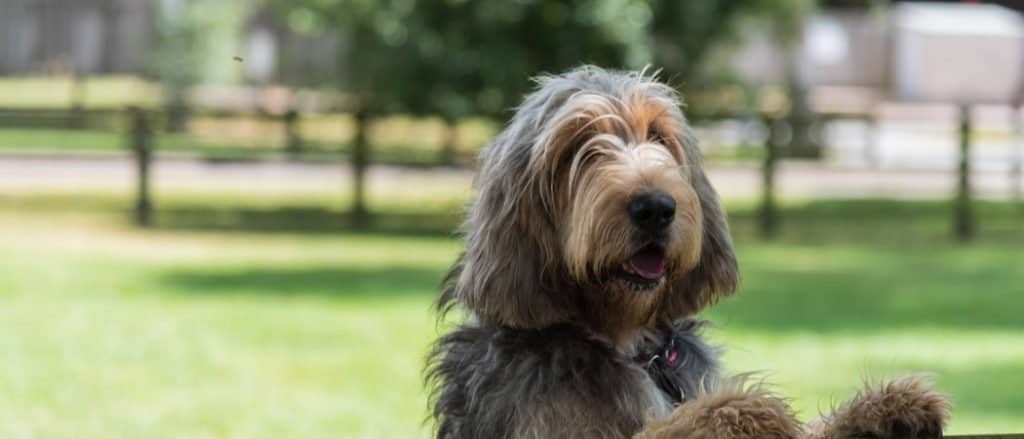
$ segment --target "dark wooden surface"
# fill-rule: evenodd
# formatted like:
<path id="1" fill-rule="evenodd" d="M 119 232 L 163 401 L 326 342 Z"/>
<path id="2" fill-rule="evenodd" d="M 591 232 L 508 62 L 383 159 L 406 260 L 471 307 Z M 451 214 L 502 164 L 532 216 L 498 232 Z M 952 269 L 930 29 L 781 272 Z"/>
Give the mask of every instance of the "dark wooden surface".
<path id="1" fill-rule="evenodd" d="M 1024 439 L 1024 434 L 987 434 L 985 435 L 947 435 L 943 438 L 952 439 Z"/>

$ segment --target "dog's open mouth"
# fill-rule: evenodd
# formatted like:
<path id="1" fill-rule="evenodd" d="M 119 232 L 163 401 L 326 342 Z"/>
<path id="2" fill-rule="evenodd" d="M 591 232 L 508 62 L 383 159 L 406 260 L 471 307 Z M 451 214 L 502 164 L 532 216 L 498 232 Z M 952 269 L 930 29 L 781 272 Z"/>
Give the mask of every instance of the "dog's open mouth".
<path id="1" fill-rule="evenodd" d="M 663 280 L 666 269 L 666 260 L 664 248 L 656 244 L 648 244 L 635 253 L 623 264 L 622 271 L 622 279 L 633 289 L 639 291 L 649 290 L 658 286 Z"/>

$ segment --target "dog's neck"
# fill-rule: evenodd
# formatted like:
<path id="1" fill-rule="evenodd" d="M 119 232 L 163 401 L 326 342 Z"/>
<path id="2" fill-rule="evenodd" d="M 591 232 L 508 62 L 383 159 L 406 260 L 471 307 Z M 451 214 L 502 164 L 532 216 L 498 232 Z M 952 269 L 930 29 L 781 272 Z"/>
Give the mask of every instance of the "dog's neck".
<path id="1" fill-rule="evenodd" d="M 595 289 L 584 293 L 584 304 L 581 308 L 585 313 L 580 317 L 584 325 L 591 331 L 607 340 L 620 351 L 631 353 L 635 347 L 656 325 L 656 312 L 660 296 L 657 292 L 638 293 L 629 291 L 611 291 Z"/>

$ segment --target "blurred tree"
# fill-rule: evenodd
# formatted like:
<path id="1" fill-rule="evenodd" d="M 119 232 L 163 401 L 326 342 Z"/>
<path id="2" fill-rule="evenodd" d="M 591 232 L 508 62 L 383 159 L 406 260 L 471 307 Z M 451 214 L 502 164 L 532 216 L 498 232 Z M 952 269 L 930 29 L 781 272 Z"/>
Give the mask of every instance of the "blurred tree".
<path id="1" fill-rule="evenodd" d="M 754 15 L 768 16 L 779 28 L 788 28 L 793 23 L 784 21 L 798 14 L 802 0 L 710 0 L 694 2 L 667 0 L 425 0 L 266 0 L 277 16 L 284 17 L 293 31 L 310 34 L 336 30 L 343 38 L 339 87 L 353 98 L 357 128 L 352 148 L 355 182 L 353 213 L 357 224 L 366 220 L 366 211 L 362 195 L 362 180 L 369 153 L 365 140 L 366 125 L 376 114 L 398 112 L 422 116 L 441 116 L 448 130 L 441 157 L 448 162 L 455 156 L 456 123 L 469 115 L 503 119 L 531 87 L 530 78 L 544 72 L 557 73 L 586 62 L 612 68 L 639 68 L 650 63 L 666 69 L 666 76 L 681 84 L 707 84 L 709 80 L 690 80 L 706 72 L 700 69 L 705 56 L 723 42 L 736 41 L 741 20 Z"/>
<path id="2" fill-rule="evenodd" d="M 337 85 L 353 98 L 356 129 L 352 149 L 354 176 L 353 218 L 357 225 L 365 223 L 367 214 L 363 197 L 363 177 L 369 154 L 366 138 L 366 126 L 375 115 L 398 112 L 423 116 L 439 116 L 445 121 L 448 132 L 442 154 L 447 161 L 455 155 L 455 126 L 459 119 L 473 115 L 496 117 L 515 106 L 531 85 L 530 78 L 542 72 L 558 72 L 582 63 L 591 63 L 615 67 L 624 65 L 631 45 L 612 30 L 608 24 L 612 19 L 598 0 L 541 0 L 518 2 L 499 0 L 460 1 L 456 0 L 270 0 L 272 8 L 285 17 L 294 31 L 311 33 L 330 29 L 339 30 L 345 41 L 340 59 L 344 73 Z"/>
<path id="3" fill-rule="evenodd" d="M 394 104 L 388 87 L 401 87 L 401 81 L 409 80 L 406 72 L 402 71 L 404 58 L 408 51 L 402 48 L 408 35 L 407 25 L 414 5 L 413 0 L 267 0 L 269 8 L 279 17 L 283 17 L 291 31 L 301 34 L 319 34 L 329 29 L 338 32 L 344 44 L 339 45 L 341 53 L 336 54 L 342 73 L 335 84 L 328 84 L 350 95 L 355 129 L 351 147 L 353 179 L 352 221 L 354 226 L 361 227 L 367 224 L 369 218 L 365 200 L 365 175 L 369 160 L 368 129 L 373 116 L 389 110 Z"/>
<path id="4" fill-rule="evenodd" d="M 188 117 L 187 94 L 189 88 L 202 81 L 217 82 L 230 82 L 238 78 L 238 69 L 231 61 L 233 54 L 237 53 L 238 40 L 235 36 L 241 28 L 246 3 L 242 1 L 208 0 L 160 0 L 156 22 L 157 36 L 154 49 L 148 56 L 146 73 L 160 81 L 164 88 L 164 102 L 168 116 L 167 129 L 171 131 L 185 131 Z"/>
<path id="5" fill-rule="evenodd" d="M 687 102 L 688 115 L 692 118 L 726 116 L 734 117 L 746 107 L 761 108 L 756 98 L 759 94 L 732 76 L 728 63 L 721 65 L 713 60 L 716 51 L 753 33 L 743 31 L 752 27 L 758 28 L 780 45 L 786 57 L 786 86 L 790 105 L 786 120 L 778 120 L 776 115 L 761 115 L 767 130 L 762 179 L 762 199 L 758 210 L 760 231 L 765 238 L 776 234 L 779 224 L 778 211 L 775 200 L 775 167 L 782 152 L 804 151 L 812 144 L 810 111 L 799 75 L 798 64 L 799 39 L 805 16 L 814 4 L 803 0 L 714 0 L 692 1 L 657 0 L 650 4 L 657 12 L 651 20 L 651 45 L 655 62 L 686 96 L 703 96 Z M 739 83 L 746 96 L 738 102 L 715 102 L 715 94 L 701 93 L 729 82 Z"/>
<path id="6" fill-rule="evenodd" d="M 157 19 L 157 39 L 156 44 L 147 61 L 146 71 L 148 75 L 159 80 L 163 87 L 164 104 L 167 115 L 167 130 L 172 131 L 184 131 L 187 119 L 186 89 L 199 80 L 200 53 L 195 49 L 200 39 L 200 30 L 196 22 L 190 18 L 190 5 L 188 0 L 160 0 L 159 5 L 159 13 Z"/>
<path id="7" fill-rule="evenodd" d="M 403 65 L 399 70 L 404 76 L 383 91 L 396 110 L 421 115 L 440 115 L 448 129 L 441 159 L 451 162 L 455 154 L 455 126 L 459 119 L 474 115 L 497 117 L 517 105 L 531 85 L 529 78 L 543 72 L 556 73 L 584 63 L 620 68 L 628 64 L 632 43 L 615 32 L 614 19 L 607 11 L 610 2 L 597 0 L 510 2 L 501 0 L 477 1 L 454 1 L 435 0 L 415 2 L 408 31 L 416 38 L 409 38 L 401 45 Z M 634 1 L 622 1 L 621 5 L 642 4 Z"/>
<path id="8" fill-rule="evenodd" d="M 698 2 L 682 2 L 670 0 L 655 0 L 650 5 L 659 12 L 653 16 L 651 22 L 651 33 L 653 56 L 656 63 L 672 76 L 688 81 L 708 80 L 708 72 L 704 62 L 716 46 L 712 43 L 728 38 L 736 38 L 738 33 L 738 18 L 753 4 L 760 3 L 756 1 L 728 0 L 710 0 Z"/>
<path id="9" fill-rule="evenodd" d="M 692 1 L 656 0 L 650 3 L 654 12 L 650 25 L 651 50 L 653 63 L 663 69 L 666 76 L 687 95 L 729 82 L 738 82 L 738 78 L 733 77 L 728 64 L 717 63 L 712 59 L 717 50 L 739 42 L 751 34 L 743 31 L 748 28 L 764 29 L 766 35 L 785 47 L 794 47 L 799 38 L 803 19 L 813 6 L 812 2 L 801 0 L 714 0 Z M 690 102 L 688 107 L 689 112 L 699 114 L 717 110 L 719 106 L 712 103 Z"/>

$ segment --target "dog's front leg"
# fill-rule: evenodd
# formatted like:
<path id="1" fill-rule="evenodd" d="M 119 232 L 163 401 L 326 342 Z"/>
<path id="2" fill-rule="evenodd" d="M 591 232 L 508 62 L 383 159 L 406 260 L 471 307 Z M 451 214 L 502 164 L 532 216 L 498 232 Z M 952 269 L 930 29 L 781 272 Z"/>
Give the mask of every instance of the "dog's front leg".
<path id="1" fill-rule="evenodd" d="M 857 437 L 869 437 L 882 439 L 899 438 L 917 439 L 942 437 L 943 428 L 949 417 L 951 405 L 946 397 L 932 389 L 920 375 L 891 381 L 878 386 L 870 386 L 842 405 L 835 412 L 812 423 L 809 430 L 808 439 L 835 439 Z"/>
<path id="2" fill-rule="evenodd" d="M 741 378 L 720 386 L 719 389 L 701 395 L 679 406 L 667 418 L 650 422 L 641 432 L 636 435 L 635 439 L 794 439 L 803 437 L 803 429 L 784 400 L 758 386 L 745 386 Z"/>

